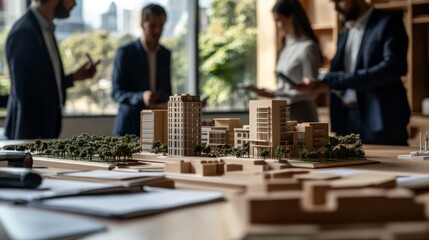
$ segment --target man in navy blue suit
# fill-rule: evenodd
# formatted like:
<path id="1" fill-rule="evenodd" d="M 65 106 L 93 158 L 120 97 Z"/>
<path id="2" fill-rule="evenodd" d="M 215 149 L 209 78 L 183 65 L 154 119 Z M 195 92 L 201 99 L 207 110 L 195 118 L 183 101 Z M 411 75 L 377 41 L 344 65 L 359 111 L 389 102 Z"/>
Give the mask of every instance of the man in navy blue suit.
<path id="1" fill-rule="evenodd" d="M 62 111 L 66 98 L 66 89 L 72 86 L 74 81 L 86 79 L 92 77 L 96 71 L 96 66 L 88 62 L 72 74 L 65 76 L 54 33 L 53 18 L 68 18 L 71 10 L 76 4 L 74 0 L 36 0 L 28 10 L 13 26 L 8 36 L 6 46 L 6 52 L 11 81 L 11 89 L 8 101 L 5 129 L 5 135 L 10 139 L 24 139 L 57 138 L 61 132 Z"/>
<path id="2" fill-rule="evenodd" d="M 149 4 L 142 9 L 141 22 L 143 33 L 140 38 L 133 42 L 118 49 L 115 59 L 112 80 L 112 98 L 119 103 L 119 110 L 115 121 L 114 130 L 114 134 L 119 135 L 132 134 L 139 135 L 140 127 L 140 110 L 145 109 L 166 108 L 169 97 L 172 93 L 170 68 L 171 58 L 171 52 L 160 44 L 159 42 L 167 16 L 165 9 L 159 5 L 155 4 Z"/>
<path id="3" fill-rule="evenodd" d="M 337 51 L 331 62 L 330 70 L 320 82 L 311 80 L 305 85 L 298 86 L 302 90 L 331 90 L 330 107 L 331 127 L 333 132 L 342 135 L 353 133 L 359 133 L 362 138 L 362 142 L 368 144 L 407 145 L 408 134 L 407 127 L 410 116 L 410 111 L 404 86 L 400 78 L 407 73 L 407 60 L 408 38 L 401 18 L 374 8 L 363 0 L 333 0 L 336 11 L 346 20 L 345 29 L 338 36 Z"/>

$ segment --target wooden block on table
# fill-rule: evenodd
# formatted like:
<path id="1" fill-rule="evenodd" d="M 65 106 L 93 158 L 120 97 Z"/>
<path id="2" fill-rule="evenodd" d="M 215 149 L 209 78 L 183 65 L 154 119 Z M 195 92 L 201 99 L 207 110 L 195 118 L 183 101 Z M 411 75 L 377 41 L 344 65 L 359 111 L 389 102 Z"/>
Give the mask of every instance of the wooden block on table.
<path id="1" fill-rule="evenodd" d="M 243 165 L 237 164 L 226 164 L 225 167 L 227 172 L 234 171 L 242 171 L 243 169 Z"/>
<path id="2" fill-rule="evenodd" d="M 293 178 L 293 177 L 298 175 L 307 174 L 311 171 L 303 169 L 302 169 L 283 169 L 279 170 L 273 170 L 262 173 L 265 175 L 265 178 L 270 178 L 274 179 L 279 178 Z"/>
<path id="3" fill-rule="evenodd" d="M 186 162 L 182 160 L 182 161 L 174 163 L 165 163 L 165 172 L 172 173 L 193 173 L 192 169 L 191 164 L 190 162 Z"/>
<path id="4" fill-rule="evenodd" d="M 288 179 L 268 179 L 266 180 L 262 183 L 258 183 L 252 184 L 247 187 L 247 191 L 252 193 L 255 192 L 266 192 L 287 191 L 293 191 L 302 190 L 302 183 L 294 179 Z"/>

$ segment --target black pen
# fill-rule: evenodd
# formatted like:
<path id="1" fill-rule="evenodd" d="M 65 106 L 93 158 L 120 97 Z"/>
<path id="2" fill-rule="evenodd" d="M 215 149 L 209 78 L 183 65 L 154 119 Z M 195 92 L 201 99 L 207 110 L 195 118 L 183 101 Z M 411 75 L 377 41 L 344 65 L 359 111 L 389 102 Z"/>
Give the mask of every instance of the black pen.
<path id="1" fill-rule="evenodd" d="M 90 62 L 90 64 L 94 66 L 98 65 L 101 61 L 102 60 L 99 60 L 95 62 L 93 60 L 90 54 L 89 53 L 85 53 L 86 57 L 87 57 L 89 62 Z"/>
<path id="2" fill-rule="evenodd" d="M 32 168 L 33 163 L 33 159 L 31 154 L 26 152 L 21 151 L 1 150 L 0 151 L 0 167 L 15 167 L 28 168 Z"/>
<path id="3" fill-rule="evenodd" d="M 36 188 L 41 185 L 42 181 L 42 177 L 38 174 L 34 172 L 29 169 L 19 168 L 0 168 L 0 187 L 15 188 Z"/>
<path id="4" fill-rule="evenodd" d="M 86 56 L 91 65 L 94 65 L 94 63 L 92 58 L 90 54 L 89 53 L 85 53 Z"/>

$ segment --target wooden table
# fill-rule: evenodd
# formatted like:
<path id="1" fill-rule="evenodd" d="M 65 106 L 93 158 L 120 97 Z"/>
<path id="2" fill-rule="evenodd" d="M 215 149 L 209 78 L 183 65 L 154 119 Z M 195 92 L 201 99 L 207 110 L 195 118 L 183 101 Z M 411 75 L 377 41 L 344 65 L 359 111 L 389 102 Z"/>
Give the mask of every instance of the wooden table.
<path id="1" fill-rule="evenodd" d="M 124 221 L 102 220 L 109 226 L 109 231 L 88 237 L 88 239 L 117 239 L 125 237 L 128 239 L 232 239 L 240 239 L 246 236 L 246 232 L 253 230 L 247 226 L 244 216 L 244 209 L 240 209 L 239 204 L 234 203 L 235 199 L 234 196 L 230 196 L 230 201 L 202 206 L 189 208 L 157 215 L 150 217 Z M 399 174 L 412 173 L 418 173 L 429 174 L 429 162 L 416 162 L 396 159 L 398 154 L 405 154 L 417 150 L 414 148 L 406 147 L 366 145 L 364 148 L 369 159 L 378 160 L 382 164 L 377 164 L 361 165 L 349 167 L 355 169 L 372 170 L 394 172 Z M 321 229 L 314 229 L 310 226 L 295 226 L 289 229 L 287 228 L 289 233 L 296 231 L 298 235 L 303 235 L 310 234 L 312 231 L 317 232 Z M 275 232 L 279 229 L 270 229 L 274 226 L 260 226 L 255 228 L 259 232 L 270 231 Z M 370 229 L 375 232 L 377 228 L 368 227 L 365 231 Z M 325 233 L 330 234 L 331 229 L 326 229 Z M 359 233 L 359 230 L 353 230 Z"/>
<path id="2" fill-rule="evenodd" d="M 365 231 L 367 235 L 372 233 L 378 236 L 382 228 L 396 228 L 396 225 L 388 226 L 383 224 L 373 225 L 358 228 L 354 226 L 318 228 L 314 226 L 254 226 L 250 227 L 246 224 L 244 204 L 239 201 L 240 196 L 236 194 L 227 194 L 228 201 L 181 209 L 151 216 L 126 220 L 118 220 L 87 216 L 83 216 L 84 218 L 91 219 L 102 222 L 107 225 L 108 231 L 86 237 L 85 239 L 98 239 L 102 240 L 111 239 L 240 239 L 246 236 L 247 232 L 257 232 L 262 233 L 279 232 L 283 232 L 291 237 L 297 235 L 302 237 L 292 239 L 314 239 L 313 236 L 329 236 L 322 239 L 341 239 L 341 234 L 339 238 L 331 237 L 338 233 L 347 230 L 354 232 L 355 236 Z M 429 174 L 429 162 L 400 160 L 396 159 L 398 154 L 406 154 L 417 149 L 409 147 L 383 146 L 370 146 L 366 145 L 364 148 L 366 152 L 367 158 L 380 161 L 380 164 L 374 164 L 353 166 L 346 168 L 372 170 L 401 174 L 414 173 Z M 426 227 L 419 223 L 415 224 L 405 223 L 400 226 L 409 228 L 414 227 Z"/>

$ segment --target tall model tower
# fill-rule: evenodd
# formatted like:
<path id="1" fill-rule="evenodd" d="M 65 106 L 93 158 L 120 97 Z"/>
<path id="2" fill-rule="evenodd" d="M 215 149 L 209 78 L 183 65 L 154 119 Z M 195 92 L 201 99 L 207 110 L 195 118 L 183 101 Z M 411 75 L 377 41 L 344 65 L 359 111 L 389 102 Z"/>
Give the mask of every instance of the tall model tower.
<path id="1" fill-rule="evenodd" d="M 272 156 L 276 147 L 279 146 L 285 146 L 287 141 L 286 137 L 287 123 L 287 100 L 251 100 L 249 103 L 249 123 L 250 127 L 249 136 L 250 151 L 251 155 L 256 155 L 263 149 L 268 150 Z"/>
<path id="2" fill-rule="evenodd" d="M 202 108 L 202 104 L 199 96 L 192 96 L 188 94 L 184 95 L 179 95 L 175 94 L 174 96 L 170 96 L 168 104 L 168 155 L 189 156 L 195 156 L 195 147 L 201 144 L 201 126 Z"/>

